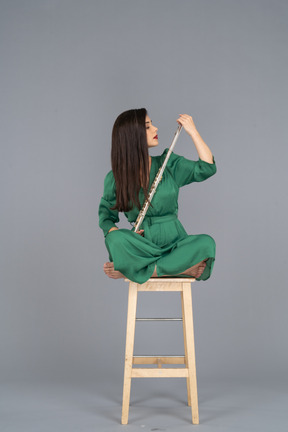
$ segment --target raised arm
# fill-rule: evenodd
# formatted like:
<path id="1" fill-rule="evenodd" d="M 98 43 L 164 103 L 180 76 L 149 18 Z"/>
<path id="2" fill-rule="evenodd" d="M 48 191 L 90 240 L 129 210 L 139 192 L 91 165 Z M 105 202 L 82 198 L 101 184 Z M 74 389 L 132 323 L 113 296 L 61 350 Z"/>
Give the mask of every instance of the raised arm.
<path id="1" fill-rule="evenodd" d="M 177 120 L 178 123 L 182 125 L 185 130 L 191 137 L 195 145 L 198 154 L 200 159 L 208 163 L 213 163 L 213 156 L 211 151 L 207 145 L 202 138 L 197 130 L 193 120 L 192 117 L 186 114 L 180 114 L 180 116 Z"/>

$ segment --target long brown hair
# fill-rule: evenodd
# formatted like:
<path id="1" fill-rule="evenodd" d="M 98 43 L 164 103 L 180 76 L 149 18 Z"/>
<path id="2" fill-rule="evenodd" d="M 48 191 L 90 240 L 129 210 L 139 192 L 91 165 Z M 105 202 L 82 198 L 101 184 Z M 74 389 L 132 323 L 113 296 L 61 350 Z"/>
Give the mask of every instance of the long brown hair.
<path id="1" fill-rule="evenodd" d="M 145 123 L 147 111 L 144 107 L 140 109 L 131 109 L 120 114 L 115 121 L 112 132 L 111 163 L 116 185 L 116 205 L 110 209 L 116 209 L 121 212 L 125 212 L 131 210 L 135 204 L 140 211 L 139 192 L 142 186 L 145 198 L 147 200 L 149 183 L 149 157 Z"/>

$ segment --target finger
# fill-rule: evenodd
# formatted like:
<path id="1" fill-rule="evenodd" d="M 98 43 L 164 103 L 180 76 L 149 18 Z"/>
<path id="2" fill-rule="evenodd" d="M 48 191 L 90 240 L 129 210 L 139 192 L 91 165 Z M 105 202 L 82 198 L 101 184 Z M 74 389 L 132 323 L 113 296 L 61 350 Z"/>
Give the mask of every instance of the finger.
<path id="1" fill-rule="evenodd" d="M 192 117 L 187 115 L 182 115 L 180 119 L 185 122 L 191 122 L 192 121 Z"/>
<path id="2" fill-rule="evenodd" d="M 188 124 L 186 120 L 182 119 L 183 120 L 177 120 L 177 123 L 183 127 L 185 128 Z"/>
<path id="3" fill-rule="evenodd" d="M 185 115 L 181 115 L 178 119 L 178 120 L 186 122 L 187 121 L 191 119 L 190 117 Z"/>

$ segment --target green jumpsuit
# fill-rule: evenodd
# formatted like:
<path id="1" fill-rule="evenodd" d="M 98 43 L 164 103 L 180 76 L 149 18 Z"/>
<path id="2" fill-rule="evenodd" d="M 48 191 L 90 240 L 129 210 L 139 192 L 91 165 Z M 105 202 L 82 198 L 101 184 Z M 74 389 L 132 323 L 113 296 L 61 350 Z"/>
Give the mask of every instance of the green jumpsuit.
<path id="1" fill-rule="evenodd" d="M 209 163 L 199 159 L 195 161 L 187 159 L 172 152 L 152 201 L 153 209 L 150 205 L 140 229 L 144 229 L 144 237 L 129 229 L 119 229 L 108 232 L 119 220 L 118 211 L 109 209 L 116 204 L 116 197 L 115 180 L 111 169 L 106 176 L 104 182 L 104 192 L 99 205 L 99 225 L 105 235 L 105 244 L 109 254 L 109 260 L 114 263 L 114 269 L 119 271 L 130 280 L 140 284 L 144 283 L 152 276 L 155 266 L 158 276 L 170 275 L 175 276 L 196 264 L 208 258 L 204 272 L 197 280 L 207 280 L 210 276 L 215 262 L 215 241 L 211 236 L 204 234 L 188 235 L 178 218 L 178 200 L 179 188 L 190 183 L 203 181 L 216 173 L 216 165 L 213 155 L 213 163 Z M 168 147 L 160 156 L 152 156 L 150 173 L 149 190 L 159 169 L 163 162 L 168 151 Z M 123 212 L 130 223 L 135 222 L 139 213 L 138 208 L 134 206 L 129 212 Z M 145 200 L 142 187 L 139 193 L 141 207 Z"/>

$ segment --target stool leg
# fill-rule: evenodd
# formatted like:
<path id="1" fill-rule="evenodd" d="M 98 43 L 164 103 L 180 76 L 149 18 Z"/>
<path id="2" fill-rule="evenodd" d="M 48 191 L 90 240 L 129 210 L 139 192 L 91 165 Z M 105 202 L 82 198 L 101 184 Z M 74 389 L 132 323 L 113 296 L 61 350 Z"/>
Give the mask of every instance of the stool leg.
<path id="1" fill-rule="evenodd" d="M 183 323 L 184 348 L 185 356 L 185 362 L 186 368 L 188 368 L 187 351 L 187 340 L 185 322 L 184 306 L 183 295 L 183 290 L 181 293 L 182 317 Z M 190 385 L 189 378 L 188 376 L 186 380 L 187 382 L 187 392 L 188 406 L 191 406 L 191 402 Z"/>
<path id="2" fill-rule="evenodd" d="M 129 283 L 128 305 L 127 320 L 126 341 L 125 360 L 124 375 L 123 392 L 122 411 L 122 415 L 121 424 L 128 424 L 129 406 L 130 401 L 131 379 L 132 372 L 133 354 L 134 345 L 135 325 L 136 314 L 137 300 L 137 284 L 133 282 Z"/>
<path id="3" fill-rule="evenodd" d="M 191 401 L 192 417 L 192 424 L 199 424 L 198 400 L 197 387 L 196 368 L 195 349 L 194 334 L 193 317 L 192 304 L 191 283 L 182 283 L 183 291 L 183 304 L 185 323 L 185 328 L 186 342 L 187 352 L 188 372 L 188 376 L 190 388 Z"/>

